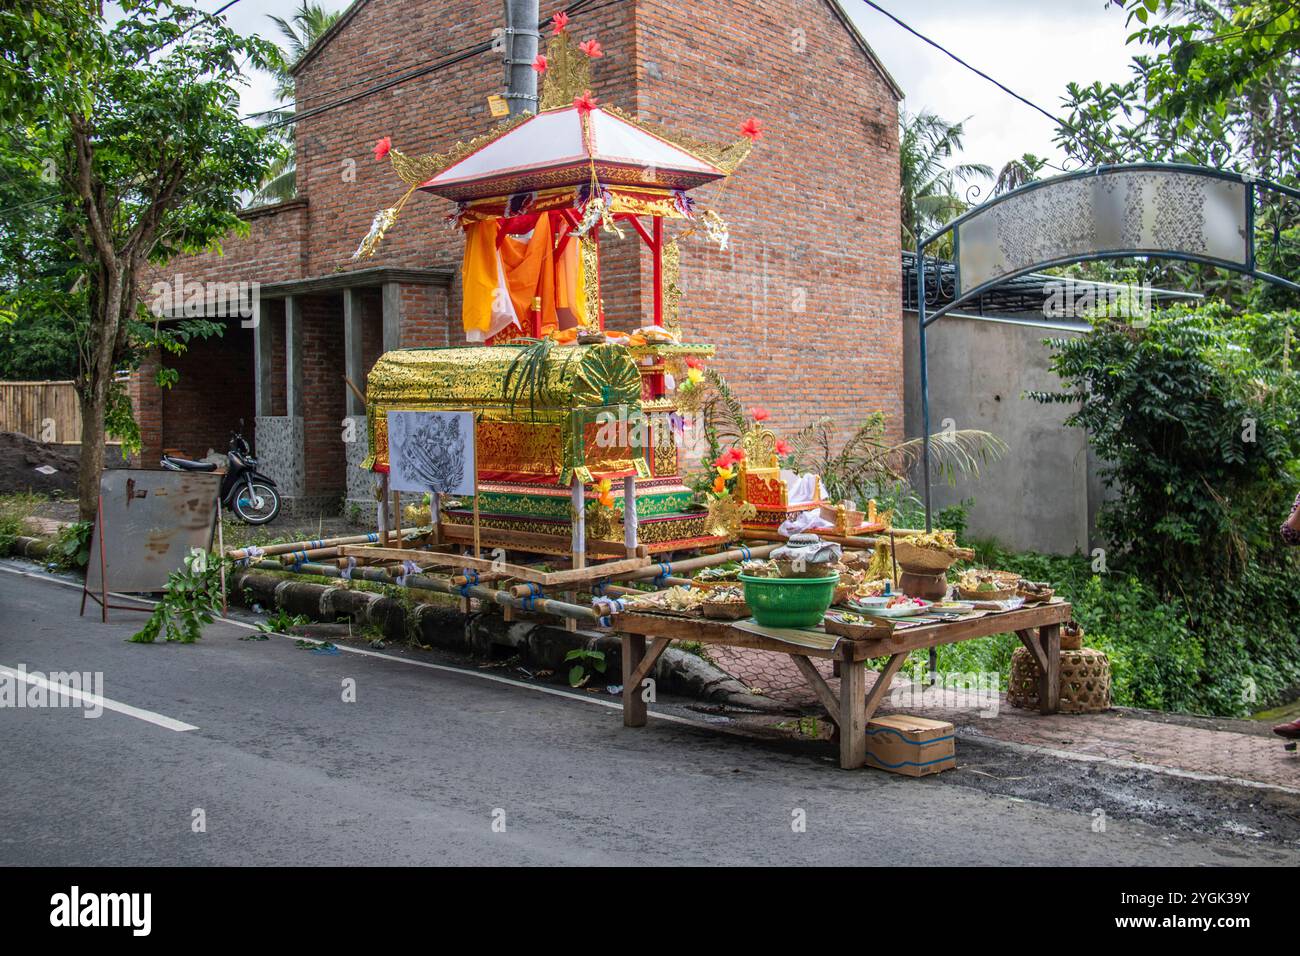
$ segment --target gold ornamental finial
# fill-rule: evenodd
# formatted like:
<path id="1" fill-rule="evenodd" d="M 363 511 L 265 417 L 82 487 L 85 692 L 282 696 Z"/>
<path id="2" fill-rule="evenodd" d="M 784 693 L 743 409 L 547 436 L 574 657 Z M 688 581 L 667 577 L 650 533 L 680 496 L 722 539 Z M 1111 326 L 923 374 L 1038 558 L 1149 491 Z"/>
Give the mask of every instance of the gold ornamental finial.
<path id="1" fill-rule="evenodd" d="M 566 30 L 561 30 L 548 41 L 539 105 L 541 111 L 571 106 L 575 98 L 591 88 L 591 57 L 582 51 Z"/>

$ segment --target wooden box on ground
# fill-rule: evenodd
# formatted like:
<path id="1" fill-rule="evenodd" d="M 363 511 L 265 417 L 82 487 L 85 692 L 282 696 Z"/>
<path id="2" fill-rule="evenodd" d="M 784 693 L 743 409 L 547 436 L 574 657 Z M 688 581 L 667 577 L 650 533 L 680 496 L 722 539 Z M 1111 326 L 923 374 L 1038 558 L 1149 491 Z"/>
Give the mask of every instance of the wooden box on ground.
<path id="1" fill-rule="evenodd" d="M 872 718 L 867 727 L 867 766 L 911 776 L 928 775 L 955 767 L 955 728 L 951 723 L 903 714 Z"/>

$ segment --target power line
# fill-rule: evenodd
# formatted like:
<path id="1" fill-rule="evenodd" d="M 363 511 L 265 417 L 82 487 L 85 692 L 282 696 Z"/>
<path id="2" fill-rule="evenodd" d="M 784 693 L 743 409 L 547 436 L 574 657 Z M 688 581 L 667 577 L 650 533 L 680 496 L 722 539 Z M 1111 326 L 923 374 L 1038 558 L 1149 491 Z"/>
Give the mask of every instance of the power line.
<path id="1" fill-rule="evenodd" d="M 1084 137 L 1101 150 L 1110 152 L 1113 158 L 1116 154 L 1110 147 L 1096 139 L 1086 132 L 1062 120 L 1049 111 L 1008 87 L 985 72 L 972 65 L 934 40 L 924 35 L 872 0 L 861 0 L 867 5 L 883 15 L 905 30 L 941 52 L 948 57 L 998 88 L 1023 104 L 1028 106 L 1049 119 L 1060 128 Z"/>
<path id="2" fill-rule="evenodd" d="M 218 17 L 228 9 L 236 4 L 240 0 L 230 0 L 211 14 L 204 14 L 183 30 L 176 36 L 165 41 L 157 47 L 151 48 L 139 59 L 143 60 L 167 46 L 180 40 L 190 33 L 193 29 L 206 19 L 214 19 Z"/>
<path id="3" fill-rule="evenodd" d="M 283 120 L 266 124 L 260 128 L 271 130 L 282 128 L 331 110 L 351 103 L 410 81 L 445 69 L 492 49 L 494 41 L 489 40 L 474 44 L 402 73 L 359 92 L 329 103 L 296 112 Z M 564 9 L 565 14 L 581 12 L 592 13 L 624 0 L 610 0 L 587 9 L 592 0 L 577 0 Z M 335 90 L 347 89 L 364 81 L 351 84 L 345 84 Z M 251 114 L 247 118 L 277 111 L 270 110 Z M 554 18 L 548 18 L 539 25 L 544 27 L 550 24 Z M 379 76 L 391 76 L 396 70 Z"/>

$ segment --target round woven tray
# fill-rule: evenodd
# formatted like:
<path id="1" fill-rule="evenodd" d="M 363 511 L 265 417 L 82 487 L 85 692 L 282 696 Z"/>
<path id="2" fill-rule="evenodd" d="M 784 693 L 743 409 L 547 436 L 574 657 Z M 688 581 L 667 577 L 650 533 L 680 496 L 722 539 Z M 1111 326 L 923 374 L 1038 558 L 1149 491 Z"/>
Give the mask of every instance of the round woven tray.
<path id="1" fill-rule="evenodd" d="M 999 601 L 1006 600 L 1016 595 L 1016 589 L 984 590 L 973 590 L 959 587 L 958 591 L 963 600 L 972 601 Z"/>
<path id="2" fill-rule="evenodd" d="M 710 601 L 706 599 L 700 606 L 703 616 L 710 619 L 729 620 L 738 620 L 750 617 L 752 612 L 746 603 L 732 601 L 726 602 Z"/>

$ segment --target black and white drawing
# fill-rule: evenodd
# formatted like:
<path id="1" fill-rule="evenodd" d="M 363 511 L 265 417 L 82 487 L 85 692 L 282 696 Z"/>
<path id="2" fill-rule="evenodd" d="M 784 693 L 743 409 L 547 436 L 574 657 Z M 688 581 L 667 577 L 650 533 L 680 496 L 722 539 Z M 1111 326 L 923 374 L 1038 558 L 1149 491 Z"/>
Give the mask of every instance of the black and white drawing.
<path id="1" fill-rule="evenodd" d="M 471 496 L 475 493 L 474 416 L 469 412 L 391 411 L 387 413 L 390 474 L 390 486 L 397 491 Z"/>

